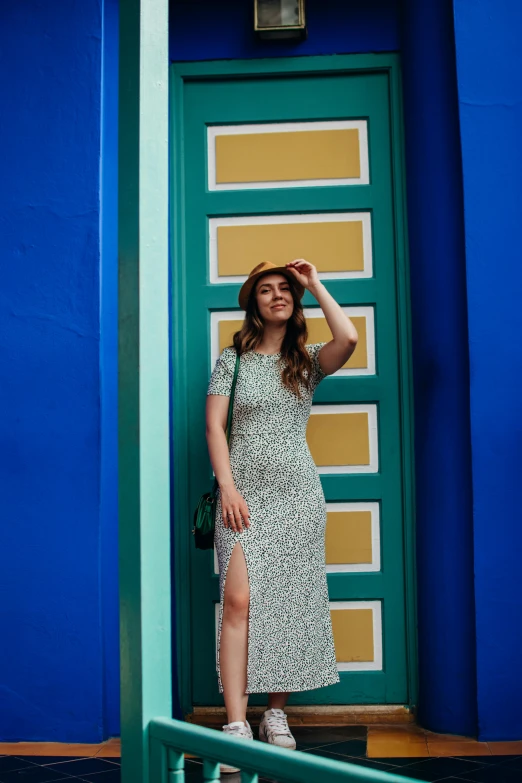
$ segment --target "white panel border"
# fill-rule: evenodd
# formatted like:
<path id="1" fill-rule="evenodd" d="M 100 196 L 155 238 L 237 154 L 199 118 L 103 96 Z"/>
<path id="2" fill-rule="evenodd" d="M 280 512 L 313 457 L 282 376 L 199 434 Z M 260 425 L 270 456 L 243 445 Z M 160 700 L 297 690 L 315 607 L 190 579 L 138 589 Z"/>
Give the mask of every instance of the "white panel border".
<path id="1" fill-rule="evenodd" d="M 367 334 L 368 368 L 340 369 L 329 377 L 375 375 L 375 329 L 374 306 L 351 306 L 342 308 L 347 315 L 362 316 L 366 316 Z M 240 308 L 236 310 L 216 311 L 210 313 L 210 354 L 211 368 L 212 370 L 220 353 L 219 348 L 218 325 L 222 320 L 242 320 L 245 314 Z M 324 317 L 322 310 L 318 307 L 315 308 L 304 308 L 303 312 L 306 318 Z"/>
<path id="2" fill-rule="evenodd" d="M 374 660 L 367 662 L 360 661 L 348 662 L 338 662 L 337 667 L 338 671 L 371 671 L 382 670 L 383 666 L 382 622 L 382 608 L 381 601 L 330 601 L 330 609 L 345 609 L 349 610 L 362 609 L 371 609 L 373 617 Z"/>
<path id="3" fill-rule="evenodd" d="M 370 465 L 347 465 L 317 466 L 319 474 L 345 474 L 374 473 L 378 472 L 378 442 L 377 419 L 377 404 L 327 404 L 323 405 L 312 405 L 311 416 L 327 414 L 368 412 L 369 432 Z"/>
<path id="4" fill-rule="evenodd" d="M 372 306 L 346 306 L 341 308 L 348 317 L 357 316 L 365 317 L 366 321 L 367 351 L 368 368 L 342 368 L 330 377 L 362 376 L 375 375 L 376 371 L 375 325 L 375 308 Z M 319 318 L 325 318 L 322 308 L 317 307 L 312 308 L 304 308 L 303 311 L 306 319 Z"/>
<path id="5" fill-rule="evenodd" d="M 215 125 L 207 127 L 208 187 L 209 191 L 227 190 L 305 187 L 355 185 L 369 184 L 369 164 L 367 120 L 338 120 L 336 121 L 317 121 L 231 125 Z M 216 184 L 216 137 L 222 135 L 241 135 L 262 133 L 264 134 L 284 132 L 334 130 L 359 129 L 359 143 L 360 177 L 356 178 L 300 180 Z"/>
<path id="6" fill-rule="evenodd" d="M 280 215 L 266 215 L 243 217 L 226 217 L 210 218 L 208 222 L 209 240 L 209 279 L 211 284 L 221 284 L 242 283 L 247 279 L 247 275 L 240 275 L 220 276 L 218 272 L 218 255 L 217 228 L 224 226 L 281 225 L 308 224 L 313 223 L 362 222 L 363 238 L 363 263 L 364 267 L 362 271 L 336 271 L 319 273 L 320 280 L 372 278 L 373 274 L 373 260 L 371 214 L 368 210 L 359 212 L 346 212 Z"/>
<path id="7" fill-rule="evenodd" d="M 210 352 L 211 368 L 213 369 L 216 362 L 220 354 L 219 345 L 219 341 L 218 326 L 221 321 L 234 320 L 244 320 L 244 311 L 238 308 L 237 310 L 217 311 L 211 312 L 210 317 Z"/>
<path id="8" fill-rule="evenodd" d="M 378 502 L 346 502 L 342 503 L 334 502 L 328 502 L 326 505 L 327 512 L 362 511 L 370 511 L 371 517 L 372 562 L 367 563 L 343 564 L 326 564 L 326 573 L 360 573 L 377 572 L 381 570 L 380 533 L 380 506 Z"/>

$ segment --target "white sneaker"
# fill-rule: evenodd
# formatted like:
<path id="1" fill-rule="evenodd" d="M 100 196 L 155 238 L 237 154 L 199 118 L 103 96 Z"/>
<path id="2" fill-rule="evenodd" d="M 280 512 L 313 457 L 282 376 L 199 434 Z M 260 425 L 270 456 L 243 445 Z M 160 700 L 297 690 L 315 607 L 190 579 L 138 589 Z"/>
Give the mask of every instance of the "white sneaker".
<path id="1" fill-rule="evenodd" d="M 223 732 L 230 736 L 253 740 L 253 733 L 248 721 L 235 721 L 223 726 Z M 239 771 L 239 768 L 223 763 L 219 765 L 221 773 L 234 773 Z"/>
<path id="2" fill-rule="evenodd" d="M 286 715 L 283 710 L 271 708 L 265 711 L 259 727 L 259 739 L 264 742 L 292 750 L 296 749 L 296 742 L 289 728 Z"/>

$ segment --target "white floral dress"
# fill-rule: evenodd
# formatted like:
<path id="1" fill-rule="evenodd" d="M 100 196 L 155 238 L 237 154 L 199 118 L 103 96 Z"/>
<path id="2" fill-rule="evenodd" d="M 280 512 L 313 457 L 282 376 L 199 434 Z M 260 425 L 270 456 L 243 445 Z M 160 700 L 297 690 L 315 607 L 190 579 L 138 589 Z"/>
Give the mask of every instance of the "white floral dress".
<path id="1" fill-rule="evenodd" d="M 306 441 L 306 431 L 314 390 L 325 375 L 319 366 L 318 353 L 325 342 L 306 346 L 312 360 L 312 383 L 309 391 L 303 386 L 301 400 L 282 384 L 279 354 L 267 355 L 252 351 L 242 354 L 236 388 L 230 443 L 230 462 L 236 488 L 246 501 L 250 514 L 250 527 L 239 534 L 223 526 L 220 492 L 217 499 L 215 540 L 220 572 L 220 599 L 216 661 L 219 691 L 223 692 L 219 660 L 224 591 L 227 569 L 234 546 L 239 542 L 243 549 L 249 577 L 250 597 L 248 642 L 247 693 L 287 692 L 308 690 L 339 682 L 334 649 L 325 567 L 325 545 L 326 505 L 320 478 Z M 225 348 L 216 362 L 206 393 L 230 396 L 236 356 L 235 348 Z"/>

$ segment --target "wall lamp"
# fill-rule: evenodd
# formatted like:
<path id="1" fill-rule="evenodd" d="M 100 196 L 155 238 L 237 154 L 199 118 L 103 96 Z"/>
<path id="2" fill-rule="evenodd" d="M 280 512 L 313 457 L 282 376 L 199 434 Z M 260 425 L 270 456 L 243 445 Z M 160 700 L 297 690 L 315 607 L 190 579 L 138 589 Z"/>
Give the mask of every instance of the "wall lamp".
<path id="1" fill-rule="evenodd" d="M 255 30 L 259 37 L 265 39 L 302 39 L 306 37 L 306 29 L 304 0 L 254 0 Z"/>

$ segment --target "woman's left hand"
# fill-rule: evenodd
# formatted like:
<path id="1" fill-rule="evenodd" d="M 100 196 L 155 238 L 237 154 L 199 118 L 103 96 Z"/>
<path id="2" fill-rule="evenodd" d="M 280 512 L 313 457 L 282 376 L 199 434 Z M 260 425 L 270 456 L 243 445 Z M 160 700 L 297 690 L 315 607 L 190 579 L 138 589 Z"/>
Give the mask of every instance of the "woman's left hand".
<path id="1" fill-rule="evenodd" d="M 305 287 L 308 290 L 319 284 L 319 277 L 315 266 L 303 259 L 297 259 L 285 264 L 286 268 L 290 270 L 299 283 Z"/>

